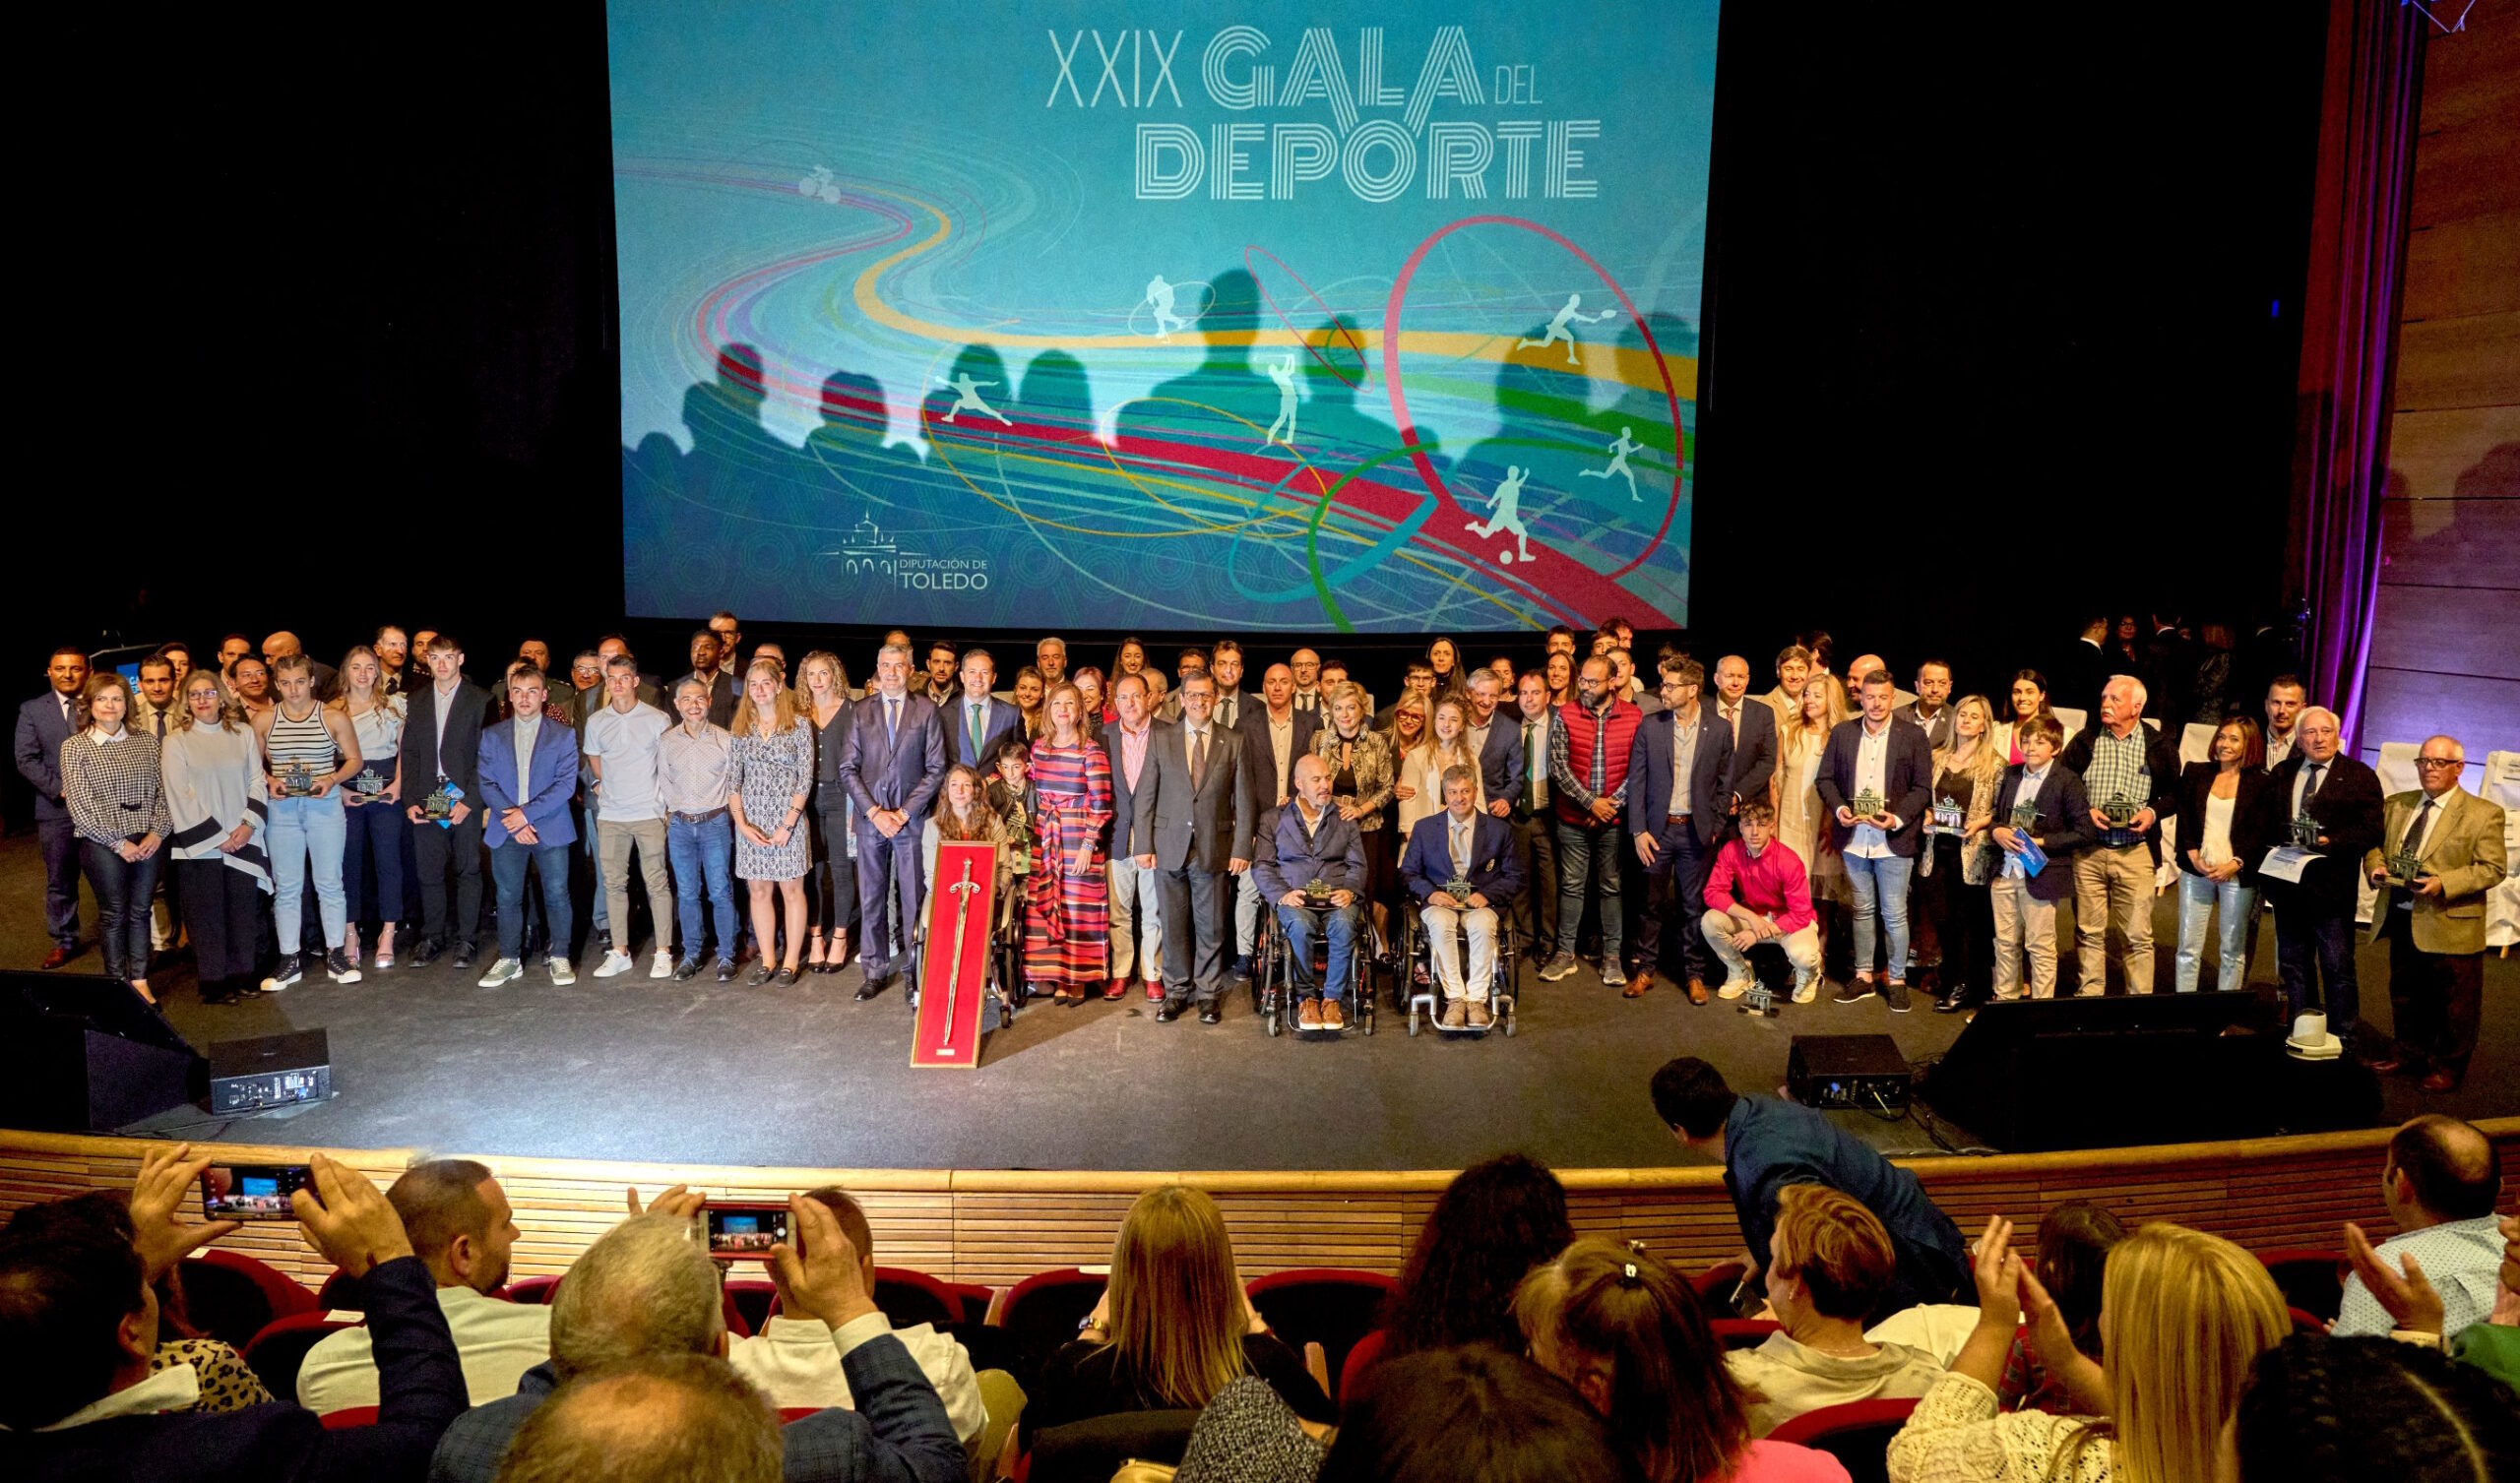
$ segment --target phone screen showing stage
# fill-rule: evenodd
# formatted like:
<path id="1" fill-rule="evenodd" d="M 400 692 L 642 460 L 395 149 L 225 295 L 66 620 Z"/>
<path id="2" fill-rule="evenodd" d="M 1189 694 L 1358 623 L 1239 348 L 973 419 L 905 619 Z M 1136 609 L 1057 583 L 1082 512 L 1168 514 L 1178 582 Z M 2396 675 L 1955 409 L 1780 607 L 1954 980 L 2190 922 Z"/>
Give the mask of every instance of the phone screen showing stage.
<path id="1" fill-rule="evenodd" d="M 204 1218 L 253 1221 L 295 1220 L 289 1197 L 293 1191 L 312 1186 L 308 1166 L 301 1164 L 256 1165 L 212 1165 L 200 1176 Z"/>
<path id="2" fill-rule="evenodd" d="M 789 1211 L 786 1205 L 712 1205 L 704 1206 L 709 1251 L 713 1258 L 766 1260 L 772 1246 L 789 1240 Z"/>

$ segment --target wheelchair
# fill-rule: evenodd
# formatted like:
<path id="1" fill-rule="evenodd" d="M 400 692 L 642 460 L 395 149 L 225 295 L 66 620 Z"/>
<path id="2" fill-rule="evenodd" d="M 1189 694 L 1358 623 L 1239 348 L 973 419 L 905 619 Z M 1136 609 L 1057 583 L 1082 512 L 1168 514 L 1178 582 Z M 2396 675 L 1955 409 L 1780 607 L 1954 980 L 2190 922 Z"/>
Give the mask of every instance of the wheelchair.
<path id="1" fill-rule="evenodd" d="M 1441 984 L 1433 968 L 1433 942 L 1420 923 L 1421 904 L 1413 898 L 1404 907 L 1400 960 L 1401 996 L 1408 1014 L 1407 1032 L 1413 1038 L 1419 1033 L 1421 1010 L 1428 1023 L 1439 1025 Z M 1494 968 L 1485 990 L 1491 1023 L 1484 1027 L 1466 1027 L 1449 1033 L 1482 1038 L 1489 1029 L 1500 1029 L 1509 1038 L 1515 1034 L 1515 1012 L 1521 976 L 1521 940 L 1513 924 L 1510 906 L 1497 907 L 1497 942 Z M 1467 932 L 1456 935 L 1455 947 L 1467 979 L 1469 945 Z"/>
<path id="2" fill-rule="evenodd" d="M 1297 1029 L 1296 984 L 1292 958 L 1292 944 L 1278 915 L 1278 903 L 1264 900 L 1260 935 L 1256 942 L 1251 984 L 1255 1013 L 1272 1038 Z M 1369 1037 L 1374 1031 L 1377 995 L 1374 980 L 1377 968 L 1389 974 L 1390 964 L 1385 961 L 1388 945 L 1375 926 L 1370 903 L 1359 896 L 1358 932 L 1354 948 L 1354 980 L 1345 1003 L 1353 1013 L 1352 1025 Z M 1328 946 L 1325 932 L 1314 937 L 1311 970 L 1316 983 L 1326 978 Z M 1326 917 L 1326 908 L 1314 914 Z"/>

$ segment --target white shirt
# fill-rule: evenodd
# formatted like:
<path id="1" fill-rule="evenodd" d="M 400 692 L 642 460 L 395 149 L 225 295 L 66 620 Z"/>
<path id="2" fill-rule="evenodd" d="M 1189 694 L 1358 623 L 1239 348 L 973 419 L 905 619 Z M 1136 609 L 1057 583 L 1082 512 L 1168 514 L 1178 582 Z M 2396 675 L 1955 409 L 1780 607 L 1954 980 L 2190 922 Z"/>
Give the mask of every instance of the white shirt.
<path id="1" fill-rule="evenodd" d="M 1277 790 L 1271 799 L 1271 806 L 1275 806 L 1276 800 L 1291 795 L 1292 737 L 1293 726 L 1292 708 L 1289 716 L 1284 722 L 1270 716 L 1268 723 L 1277 778 Z"/>
<path id="2" fill-rule="evenodd" d="M 1890 734 L 1898 723 L 1895 717 L 1885 721 L 1877 734 L 1868 721 L 1859 720 L 1856 795 L 1868 791 L 1886 799 L 1886 757 Z M 1849 855 L 1869 858 L 1883 858 L 1892 853 L 1883 831 L 1874 825 L 1858 823 L 1844 852 Z"/>
<path id="3" fill-rule="evenodd" d="M 455 698 L 462 685 L 460 676 L 453 689 L 433 686 L 435 695 L 434 714 L 436 753 L 439 760 L 438 776 L 444 778 L 450 775 L 446 771 L 444 750 L 446 729 Z"/>
<path id="4" fill-rule="evenodd" d="M 2055 765 L 2052 757 L 2049 766 L 2033 771 L 2026 769 L 2015 792 L 2014 804 L 2016 808 L 2026 803 L 2035 803 L 2050 772 Z M 2005 851 L 2001 873 L 2005 877 L 2016 879 L 2026 878 L 2027 873 L 2018 855 Z M 1995 821 L 1999 826 L 2010 826 L 2009 817 Z"/>
<path id="5" fill-rule="evenodd" d="M 524 1373 L 550 1358 L 550 1307 L 539 1304 L 515 1303 L 460 1287 L 439 1287 L 435 1293 L 454 1339 L 472 1406 L 513 1395 Z M 329 1334 L 308 1350 L 297 1377 L 296 1399 L 306 1409 L 321 1414 L 381 1403 L 371 1332 L 364 1325 Z"/>
<path id="6" fill-rule="evenodd" d="M 189 1362 L 169 1366 L 137 1384 L 106 1395 L 54 1423 L 33 1430 L 40 1432 L 62 1431 L 116 1417 L 187 1410 L 198 1404 L 200 1396 L 198 1374 Z"/>
<path id="7" fill-rule="evenodd" d="M 2270 771 L 2279 766 L 2291 755 L 2294 745 L 2294 734 L 2288 733 L 2279 736 L 2270 731 L 2265 738 L 2265 767 Z"/>
<path id="8" fill-rule="evenodd" d="M 2490 1316 L 2496 1296 L 2503 1244 L 2496 1216 L 2489 1214 L 2470 1219 L 2444 1222 L 2392 1238 L 2376 1248 L 2388 1270 L 2399 1270 L 2411 1253 L 2443 1301 L 2443 1339 Z M 2338 1316 L 2330 1331 L 2337 1336 L 2385 1336 L 2394 1329 L 2394 1322 L 2357 1275 L 2348 1275 Z"/>
<path id="9" fill-rule="evenodd" d="M 598 813 L 600 822 L 623 823 L 661 819 L 664 813 L 658 785 L 658 763 L 661 739 L 676 722 L 656 706 L 636 702 L 626 714 L 609 704 L 587 719 L 584 747 L 587 755 L 599 761 L 601 769 Z"/>
<path id="10" fill-rule="evenodd" d="M 1667 815 L 1673 817 L 1686 816 L 1693 812 L 1690 783 L 1697 738 L 1696 714 L 1685 715 L 1673 712 L 1673 729 L 1671 793 Z"/>
<path id="11" fill-rule="evenodd" d="M 2292 791 L 2292 818 L 2298 818 L 2305 812 L 2305 802 L 2311 790 L 2312 768 L 2319 768 L 2318 784 L 2321 788 L 2329 781 L 2343 755 L 2341 751 L 2322 765 L 2305 758 L 2296 776 Z"/>
<path id="12" fill-rule="evenodd" d="M 729 1338 L 727 1360 L 780 1407 L 854 1407 L 843 1365 L 844 1346 L 826 1324 L 816 1320 L 773 1316 L 758 1336 Z M 844 1327 L 859 1344 L 874 1333 L 890 1331 L 902 1342 L 935 1390 L 959 1438 L 969 1445 L 983 1429 L 986 1414 L 969 1354 L 960 1342 L 924 1324 L 899 1329 L 872 1329 L 872 1333 L 858 1333 L 860 1326 L 881 1321 L 878 1315 Z"/>

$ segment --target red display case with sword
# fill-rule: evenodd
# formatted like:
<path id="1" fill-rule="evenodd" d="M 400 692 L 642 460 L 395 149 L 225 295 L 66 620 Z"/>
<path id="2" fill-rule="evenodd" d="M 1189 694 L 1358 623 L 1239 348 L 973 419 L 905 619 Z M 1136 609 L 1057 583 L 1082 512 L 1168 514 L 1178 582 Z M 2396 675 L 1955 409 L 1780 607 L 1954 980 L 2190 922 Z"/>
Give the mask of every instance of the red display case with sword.
<path id="1" fill-rule="evenodd" d="M 914 1067 L 977 1068 L 984 1015 L 991 992 L 989 968 L 997 907 L 994 844 L 975 841 L 939 842 L 920 980 L 922 988 L 914 1024 L 911 1063 Z"/>

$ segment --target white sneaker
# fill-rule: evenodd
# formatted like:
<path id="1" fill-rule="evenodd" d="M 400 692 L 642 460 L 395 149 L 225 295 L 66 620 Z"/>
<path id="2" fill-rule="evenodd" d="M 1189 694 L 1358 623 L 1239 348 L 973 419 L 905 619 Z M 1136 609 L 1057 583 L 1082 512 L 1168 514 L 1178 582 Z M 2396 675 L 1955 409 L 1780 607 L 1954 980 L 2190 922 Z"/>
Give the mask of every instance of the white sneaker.
<path id="1" fill-rule="evenodd" d="M 633 958 L 626 952 L 612 951 L 606 953 L 603 959 L 593 973 L 596 978 L 610 978 L 630 971 L 634 965 Z"/>
<path id="2" fill-rule="evenodd" d="M 648 976 L 653 980 L 670 979 L 674 970 L 674 958 L 668 950 L 660 949 L 654 956 L 651 969 Z"/>
<path id="3" fill-rule="evenodd" d="M 1816 1000 L 1818 981 L 1816 976 L 1810 979 L 1798 980 L 1795 985 L 1792 995 L 1792 1002 L 1797 1004 L 1809 1004 Z"/>
<path id="4" fill-rule="evenodd" d="M 478 982 L 480 988 L 498 988 L 523 976 L 523 967 L 520 959 L 512 958 L 497 958 Z"/>
<path id="5" fill-rule="evenodd" d="M 547 965 L 552 983 L 556 986 L 569 986 L 575 984 L 576 978 L 573 964 L 565 958 L 554 957 L 547 959 Z M 628 960 L 625 957 L 624 963 L 626 968 Z"/>
<path id="6" fill-rule="evenodd" d="M 1748 990 L 1752 981 L 1745 977 L 1732 977 L 1728 979 L 1716 992 L 1718 998 L 1729 1001 L 1740 999 Z"/>

